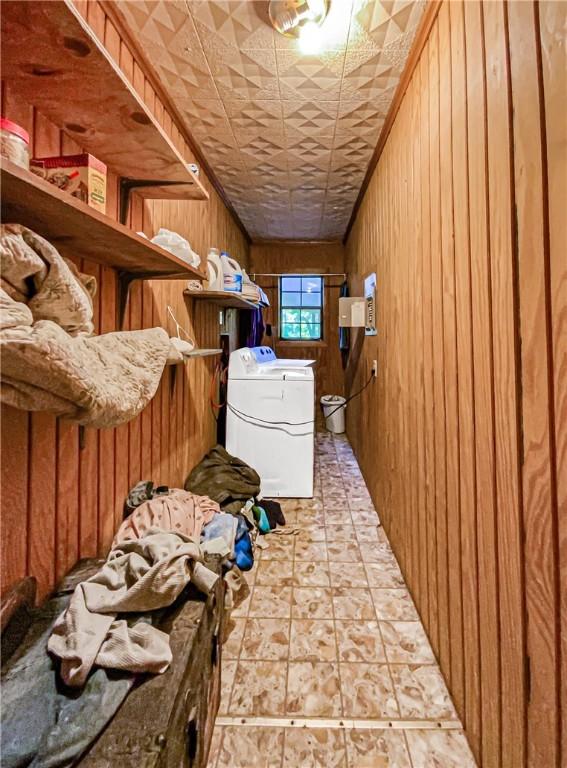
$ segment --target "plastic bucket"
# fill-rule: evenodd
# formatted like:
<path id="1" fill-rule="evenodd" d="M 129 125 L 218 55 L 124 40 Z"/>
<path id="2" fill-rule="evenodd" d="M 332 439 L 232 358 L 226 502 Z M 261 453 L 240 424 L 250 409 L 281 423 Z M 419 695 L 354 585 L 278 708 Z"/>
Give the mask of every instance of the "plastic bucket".
<path id="1" fill-rule="evenodd" d="M 337 395 L 327 395 L 320 398 L 320 402 L 322 406 L 326 422 L 326 426 L 327 430 L 333 433 L 338 434 L 345 432 L 345 418 L 346 402 L 345 398 Z"/>

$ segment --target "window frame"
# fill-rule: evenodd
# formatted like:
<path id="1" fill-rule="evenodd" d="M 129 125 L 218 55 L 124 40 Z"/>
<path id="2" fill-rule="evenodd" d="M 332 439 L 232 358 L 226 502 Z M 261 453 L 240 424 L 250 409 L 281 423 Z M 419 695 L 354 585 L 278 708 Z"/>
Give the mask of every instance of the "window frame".
<path id="1" fill-rule="evenodd" d="M 278 297 L 279 331 L 278 335 L 281 342 L 289 343 L 310 344 L 317 344 L 324 341 L 324 322 L 325 284 L 323 275 L 296 273 L 287 273 L 279 276 Z M 319 335 L 317 338 L 292 338 L 284 336 L 284 325 L 283 314 L 284 310 L 302 310 L 300 309 L 308 310 L 309 309 L 318 310 L 320 314 Z M 321 289 L 320 294 L 320 303 L 314 307 L 302 306 L 301 297 L 299 306 L 284 305 L 283 300 L 283 281 L 287 278 L 293 278 L 302 280 L 311 278 L 319 281 Z M 287 291 L 287 293 L 297 293 L 301 296 L 308 291 L 299 290 L 301 291 Z M 300 321 L 299 324 L 301 334 L 301 326 L 305 324 Z"/>

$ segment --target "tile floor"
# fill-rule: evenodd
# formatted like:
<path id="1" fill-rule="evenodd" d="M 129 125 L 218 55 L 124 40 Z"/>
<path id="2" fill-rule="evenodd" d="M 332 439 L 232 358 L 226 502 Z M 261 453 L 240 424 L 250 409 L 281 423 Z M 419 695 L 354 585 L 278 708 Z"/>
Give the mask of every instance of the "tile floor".
<path id="1" fill-rule="evenodd" d="M 208 768 L 460 768 L 475 768 L 475 763 L 426 636 L 394 556 L 381 527 L 357 463 L 346 437 L 323 432 L 316 436 L 316 491 L 313 500 L 286 500 L 282 502 L 287 524 L 301 530 L 296 536 L 267 536 L 268 549 L 258 550 L 254 569 L 246 576 L 252 591 L 247 600 L 232 613 L 232 632 L 223 650 L 222 697 Z"/>

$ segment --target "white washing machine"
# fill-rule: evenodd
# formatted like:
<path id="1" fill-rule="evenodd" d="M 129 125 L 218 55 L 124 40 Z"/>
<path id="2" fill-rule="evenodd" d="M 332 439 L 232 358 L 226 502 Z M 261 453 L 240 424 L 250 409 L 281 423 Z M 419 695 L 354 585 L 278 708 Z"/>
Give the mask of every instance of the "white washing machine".
<path id="1" fill-rule="evenodd" d="M 244 348 L 233 351 L 229 358 L 226 448 L 229 453 L 240 458 L 256 470 L 261 478 L 261 493 L 267 497 L 313 497 L 315 403 L 314 360 L 278 359 L 270 347 L 262 347 Z"/>

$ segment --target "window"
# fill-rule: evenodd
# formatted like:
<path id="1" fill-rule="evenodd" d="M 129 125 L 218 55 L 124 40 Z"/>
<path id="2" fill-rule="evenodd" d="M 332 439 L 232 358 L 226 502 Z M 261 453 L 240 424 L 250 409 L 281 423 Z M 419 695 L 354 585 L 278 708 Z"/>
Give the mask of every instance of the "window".
<path id="1" fill-rule="evenodd" d="M 298 275 L 289 275 L 280 277 L 280 337 L 285 340 L 320 340 L 322 336 L 323 279 L 319 277 Z"/>

